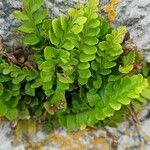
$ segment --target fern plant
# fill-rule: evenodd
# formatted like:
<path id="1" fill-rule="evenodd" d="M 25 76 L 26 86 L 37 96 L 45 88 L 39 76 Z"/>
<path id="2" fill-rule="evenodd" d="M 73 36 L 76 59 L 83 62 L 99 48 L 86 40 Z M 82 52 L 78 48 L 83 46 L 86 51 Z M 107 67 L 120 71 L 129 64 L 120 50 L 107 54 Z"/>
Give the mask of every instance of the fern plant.
<path id="1" fill-rule="evenodd" d="M 0 116 L 4 116 L 10 119 L 26 119 L 29 117 L 39 118 L 43 116 L 47 118 L 54 118 L 59 122 L 60 126 L 65 127 L 69 130 L 82 129 L 88 126 L 93 126 L 99 123 L 102 125 L 109 125 L 109 121 L 116 116 L 117 112 L 123 114 L 127 113 L 127 106 L 135 101 L 135 99 L 140 99 L 140 95 L 148 86 L 148 82 L 143 75 L 140 69 L 135 67 L 142 60 L 136 48 L 126 49 L 126 42 L 130 42 L 130 39 L 125 39 L 128 30 L 123 26 L 116 28 L 111 27 L 106 18 L 99 14 L 99 0 L 90 0 L 84 5 L 79 4 L 74 8 L 70 8 L 67 12 L 67 14 L 63 14 L 56 18 L 46 18 L 48 10 L 41 7 L 45 0 L 32 0 L 24 0 L 24 7 L 22 12 L 18 11 L 13 13 L 13 16 L 21 21 L 21 25 L 18 29 L 24 33 L 25 39 L 23 40 L 24 44 L 31 47 L 31 52 L 29 52 L 28 57 L 37 64 L 37 68 L 34 70 L 24 67 L 22 68 L 16 65 L 10 66 L 7 61 L 2 58 L 1 68 L 0 91 L 1 97 L 0 102 L 2 109 L 0 109 Z M 9 87 L 8 90 L 4 90 L 8 83 Z M 36 47 L 39 51 L 35 51 Z M 6 96 L 6 94 L 11 96 Z"/>
<path id="2" fill-rule="evenodd" d="M 0 71 L 1 78 L 0 81 L 0 104 L 1 104 L 0 108 L 1 108 L 0 112 L 0 116 L 4 116 L 10 120 L 17 119 L 15 118 L 25 119 L 30 118 L 31 109 L 35 110 L 34 111 L 32 115 L 36 115 L 37 113 L 37 116 L 42 114 L 42 107 L 37 108 L 34 106 L 40 105 L 38 106 L 42 105 L 39 103 L 40 99 L 36 94 L 37 86 L 36 85 L 36 79 L 37 81 L 39 77 L 39 73 L 37 71 L 29 70 L 29 69 L 25 67 L 21 69 L 20 67 L 16 66 L 11 66 L 5 61 L 1 58 Z"/>
<path id="3" fill-rule="evenodd" d="M 41 28 L 43 20 L 45 19 L 48 14 L 48 9 L 41 9 L 41 5 L 43 5 L 44 1 L 45 0 L 37 0 L 39 1 L 31 0 L 24 0 L 23 3 L 24 3 L 23 6 L 22 11 L 15 11 L 12 15 L 16 18 L 22 21 L 22 25 L 18 28 L 19 30 L 20 31 L 26 33 L 24 40 L 24 43 L 30 45 L 35 45 L 41 42 L 43 45 L 44 40 L 42 36 L 41 35 Z"/>

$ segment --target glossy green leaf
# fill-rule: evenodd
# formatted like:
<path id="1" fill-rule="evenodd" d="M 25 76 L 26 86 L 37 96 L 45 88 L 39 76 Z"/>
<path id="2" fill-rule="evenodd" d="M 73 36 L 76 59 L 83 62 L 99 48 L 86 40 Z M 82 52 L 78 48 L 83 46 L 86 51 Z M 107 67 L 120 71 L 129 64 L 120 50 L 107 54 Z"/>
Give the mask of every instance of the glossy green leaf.
<path id="1" fill-rule="evenodd" d="M 68 24 L 68 20 L 66 16 L 62 15 L 60 15 L 60 19 L 61 27 L 63 30 L 67 30 Z"/>
<path id="2" fill-rule="evenodd" d="M 17 19 L 22 20 L 26 20 L 24 21 L 29 20 L 29 18 L 25 12 L 15 11 L 12 13 L 12 16 L 16 18 Z"/>
<path id="3" fill-rule="evenodd" d="M 27 83 L 25 86 L 25 92 L 26 94 L 31 96 L 35 96 L 35 89 L 33 88 L 31 88 L 31 83 Z"/>
<path id="4" fill-rule="evenodd" d="M 29 113 L 28 109 L 24 109 L 20 111 L 18 115 L 20 119 L 29 119 L 30 116 Z"/>
<path id="5" fill-rule="evenodd" d="M 50 108 L 52 108 L 50 103 L 48 101 L 44 103 L 44 107 L 49 114 L 52 115 L 54 114 L 54 111 Z"/>
<path id="6" fill-rule="evenodd" d="M 124 37 L 126 32 L 127 32 L 127 31 L 126 27 L 123 26 L 116 29 L 117 30 L 114 29 L 111 34 L 106 35 L 106 37 L 107 41 L 112 42 L 113 41 L 115 43 L 122 43 Z"/>
<path id="7" fill-rule="evenodd" d="M 20 97 L 18 96 L 13 96 L 11 99 L 11 107 L 14 108 L 17 106 L 20 99 Z"/>
<path id="8" fill-rule="evenodd" d="M 89 78 L 91 75 L 91 73 L 89 69 L 85 69 L 87 70 L 79 70 L 78 73 L 79 71 L 79 76 L 82 78 Z"/>
<path id="9" fill-rule="evenodd" d="M 27 22 L 25 23 L 18 28 L 18 30 L 23 32 L 26 33 L 34 33 L 35 32 L 35 28 L 33 23 Z"/>
<path id="10" fill-rule="evenodd" d="M 32 6 L 31 9 L 31 13 L 33 13 L 39 9 L 44 3 L 44 0 L 30 0 L 30 6 Z"/>
<path id="11" fill-rule="evenodd" d="M 12 120 L 16 119 L 18 116 L 18 110 L 15 108 L 9 108 L 9 111 L 7 111 L 6 116 L 7 119 Z"/>
<path id="12" fill-rule="evenodd" d="M 84 45 L 82 49 L 82 50 L 85 54 L 90 55 L 94 54 L 98 51 L 97 50 L 96 46 Z"/>
<path id="13" fill-rule="evenodd" d="M 72 28 L 72 30 L 71 31 L 75 34 L 79 34 L 83 29 L 83 25 L 79 25 L 75 24 Z"/>
<path id="14" fill-rule="evenodd" d="M 55 35 L 51 29 L 49 32 L 49 37 L 52 44 L 57 46 L 59 44 L 59 40 Z"/>
<path id="15" fill-rule="evenodd" d="M 89 24 L 89 28 L 95 28 L 100 26 L 100 21 L 96 19 L 95 20 L 91 20 Z"/>
<path id="16" fill-rule="evenodd" d="M 76 120 L 75 116 L 68 116 L 67 119 L 67 126 L 68 130 L 72 130 L 76 128 L 76 122 L 75 124 Z"/>
<path id="17" fill-rule="evenodd" d="M 44 61 L 39 67 L 39 69 L 45 72 L 49 72 L 48 73 L 52 71 L 53 70 L 54 70 L 55 65 L 54 61 L 48 60 L 46 61 Z"/>
<path id="18" fill-rule="evenodd" d="M 108 81 L 116 81 L 122 78 L 123 77 L 122 73 L 121 75 L 110 75 Z"/>
<path id="19" fill-rule="evenodd" d="M 82 62 L 86 62 L 91 61 L 95 59 L 95 55 L 94 54 L 92 55 L 87 55 L 83 53 L 81 53 L 79 58 L 80 58 L 81 63 Z"/>
<path id="20" fill-rule="evenodd" d="M 20 75 L 12 80 L 13 84 L 18 84 L 24 80 L 26 76 L 26 74 L 21 74 L 23 75 Z"/>
<path id="21" fill-rule="evenodd" d="M 0 100 L 0 116 L 2 116 L 2 117 L 7 113 L 8 109 L 7 105 L 1 101 L 3 100 L 1 98 Z"/>
<path id="22" fill-rule="evenodd" d="M 109 32 L 110 28 L 108 21 L 103 18 L 101 18 L 101 25 L 100 28 L 101 26 L 100 34 L 102 38 L 104 36 Z"/>
<path id="23" fill-rule="evenodd" d="M 87 94 L 87 99 L 91 107 L 95 106 L 100 100 L 101 100 L 99 95 L 97 94 L 93 94 L 95 95 L 88 93 Z"/>
<path id="24" fill-rule="evenodd" d="M 39 79 L 35 80 L 35 81 L 31 86 L 31 88 L 35 88 L 34 89 L 39 87 L 42 86 L 41 79 Z"/>
<path id="25" fill-rule="evenodd" d="M 109 47 L 107 42 L 105 41 L 103 41 L 99 43 L 99 47 L 101 51 L 107 50 L 108 46 Z"/>
<path id="26" fill-rule="evenodd" d="M 99 26 L 98 28 L 92 28 L 88 30 L 88 32 L 87 36 L 97 36 L 99 34 L 100 30 Z"/>
<path id="27" fill-rule="evenodd" d="M 99 65 L 96 61 L 92 61 L 91 66 L 92 69 L 96 71 L 98 70 L 99 66 Z"/>
<path id="28" fill-rule="evenodd" d="M 98 76 L 96 80 L 93 81 L 93 85 L 95 89 L 100 89 L 102 84 L 102 80 L 101 76 Z"/>
<path id="29" fill-rule="evenodd" d="M 10 100 L 12 96 L 12 92 L 9 90 L 4 90 L 3 94 L 0 96 L 0 99 L 4 101 L 9 101 Z"/>
<path id="30" fill-rule="evenodd" d="M 135 50 L 131 51 L 125 56 L 123 56 L 122 60 L 123 58 L 123 66 L 125 66 L 133 64 L 135 60 L 135 51 L 133 51 Z"/>
<path id="31" fill-rule="evenodd" d="M 4 90 L 3 84 L 1 82 L 0 84 L 0 95 L 2 95 Z"/>
<path id="32" fill-rule="evenodd" d="M 58 39 L 61 39 L 63 35 L 63 32 L 61 28 L 61 23 L 59 19 L 60 18 L 56 18 L 52 20 L 52 25 L 53 31 L 55 35 Z"/>
<path id="33" fill-rule="evenodd" d="M 146 99 L 150 99 L 150 88 L 147 88 L 143 90 L 141 94 L 141 96 L 145 98 Z"/>
<path id="34" fill-rule="evenodd" d="M 133 69 L 133 65 L 129 65 L 125 67 L 119 66 L 119 71 L 122 73 L 128 73 Z"/>
<path id="35" fill-rule="evenodd" d="M 29 74 L 25 74 L 27 75 L 26 78 L 27 81 L 30 81 L 37 78 L 39 75 L 40 74 L 36 71 L 30 70 Z"/>
<path id="36" fill-rule="evenodd" d="M 82 25 L 86 23 L 87 19 L 86 17 L 78 17 L 75 21 L 74 23 L 80 25 Z"/>
<path id="37" fill-rule="evenodd" d="M 10 67 L 5 67 L 3 70 L 3 74 L 6 75 L 8 75 L 10 72 L 11 74 L 12 68 Z"/>
<path id="38" fill-rule="evenodd" d="M 46 60 L 47 58 L 47 60 L 55 58 L 57 53 L 57 49 L 56 49 L 53 47 L 47 46 L 44 50 L 44 56 Z"/>
<path id="39" fill-rule="evenodd" d="M 88 80 L 88 78 L 83 78 L 79 77 L 78 80 L 79 84 L 83 85 L 87 84 Z"/>
<path id="40" fill-rule="evenodd" d="M 120 110 L 121 108 L 121 104 L 118 102 L 110 102 L 109 104 L 112 109 L 116 110 Z"/>
<path id="41" fill-rule="evenodd" d="M 88 69 L 90 66 L 91 65 L 87 62 L 82 62 L 84 63 L 80 62 L 78 66 L 79 69 L 82 70 Z"/>
<path id="42" fill-rule="evenodd" d="M 0 83 L 7 82 L 11 80 L 10 76 L 5 75 L 3 76 L 1 75 L 0 79 Z"/>
<path id="43" fill-rule="evenodd" d="M 42 23 L 43 19 L 45 19 L 48 14 L 48 9 L 43 9 L 43 10 L 36 12 L 34 16 L 35 20 L 35 23 L 36 25 Z"/>
<path id="44" fill-rule="evenodd" d="M 28 45 L 34 45 L 40 42 L 40 39 L 37 35 L 33 34 L 29 34 L 25 36 L 24 43 Z"/>
<path id="45" fill-rule="evenodd" d="M 69 78 L 70 77 L 63 75 L 65 74 L 60 74 L 58 73 L 57 75 L 60 82 L 65 83 L 73 83 L 73 80 Z"/>
<path id="46" fill-rule="evenodd" d="M 70 59 L 70 53 L 69 52 L 62 49 L 60 51 L 60 58 L 63 63 L 67 63 Z"/>
<path id="47" fill-rule="evenodd" d="M 52 78 L 49 74 L 49 72 L 42 71 L 40 74 L 41 76 L 41 81 L 44 82 L 49 82 L 53 79 Z"/>
<path id="48" fill-rule="evenodd" d="M 104 62 L 103 66 L 104 64 L 104 68 L 107 68 L 105 69 L 110 68 L 111 68 L 115 66 L 116 66 L 116 62 L 111 61 L 108 61 Z"/>
<path id="49" fill-rule="evenodd" d="M 71 41 L 70 40 L 66 40 L 63 45 L 62 48 L 65 48 L 67 50 L 71 50 L 75 47 Z"/>
<path id="50" fill-rule="evenodd" d="M 90 45 L 94 45 L 98 44 L 98 40 L 99 42 L 98 38 L 94 37 L 86 37 L 84 42 L 86 43 L 84 44 Z"/>

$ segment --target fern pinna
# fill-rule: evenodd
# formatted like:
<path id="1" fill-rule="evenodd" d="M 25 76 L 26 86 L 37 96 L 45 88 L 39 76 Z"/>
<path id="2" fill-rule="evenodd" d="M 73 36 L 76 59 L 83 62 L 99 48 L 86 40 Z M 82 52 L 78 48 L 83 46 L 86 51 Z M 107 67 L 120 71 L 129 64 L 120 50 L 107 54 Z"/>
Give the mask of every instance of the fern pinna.
<path id="1" fill-rule="evenodd" d="M 17 11 L 13 13 L 13 16 L 21 21 L 20 31 L 24 32 L 25 39 L 23 41 L 25 45 L 32 47 L 28 55 L 29 58 L 37 64 L 37 67 L 34 71 L 28 68 L 20 68 L 17 66 L 11 67 L 6 60 L 0 75 L 5 78 L 8 77 L 8 81 L 1 82 L 0 86 L 2 98 L 0 102 L 4 109 L 9 106 L 14 107 L 12 111 L 17 115 L 12 117 L 5 111 L 0 113 L 1 116 L 5 116 L 9 119 L 13 119 L 18 118 L 22 104 L 29 117 L 38 117 L 46 114 L 47 115 L 57 117 L 60 125 L 69 129 L 69 130 L 82 129 L 88 126 L 93 126 L 98 123 L 108 124 L 108 119 L 110 119 L 120 112 L 124 112 L 123 110 L 136 99 L 140 99 L 140 95 L 148 86 L 148 82 L 143 76 L 140 69 L 135 67 L 141 60 L 136 48 L 126 49 L 126 42 L 130 42 L 130 39 L 125 40 L 124 38 L 127 33 L 126 27 L 122 26 L 114 29 L 101 14 L 99 14 L 99 0 L 90 0 L 84 5 L 79 4 L 74 8 L 70 8 L 67 13 L 55 18 L 47 18 L 48 10 L 42 7 L 44 0 L 31 0 L 24 0 L 24 7 L 22 11 Z M 3 82 L 11 82 L 14 87 L 11 91 L 11 94 L 18 95 L 15 105 L 10 104 L 15 97 L 10 96 L 9 100 L 5 98 L 3 92 L 9 93 L 10 91 L 6 90 L 2 90 L 4 86 Z M 21 98 L 21 97 L 25 98 L 28 95 L 29 101 L 27 106 Z M 16 68 L 21 72 L 17 75 L 11 73 Z M 32 73 L 34 77 L 29 79 L 28 74 Z M 32 104 L 37 109 L 31 109 Z M 24 93 L 17 91 L 19 90 L 24 91 Z M 4 101 L 6 101 L 4 105 L 2 105 Z M 38 95 L 40 91 L 41 96 Z M 16 87 L 17 84 L 21 85 Z"/>

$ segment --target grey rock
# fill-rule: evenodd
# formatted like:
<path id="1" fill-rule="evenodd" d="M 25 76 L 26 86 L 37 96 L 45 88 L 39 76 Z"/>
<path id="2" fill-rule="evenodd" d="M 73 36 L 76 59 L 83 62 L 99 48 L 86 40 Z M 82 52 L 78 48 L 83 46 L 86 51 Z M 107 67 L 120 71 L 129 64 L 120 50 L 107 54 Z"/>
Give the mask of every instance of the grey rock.
<path id="1" fill-rule="evenodd" d="M 0 9 L 4 8 L 3 7 L 3 3 L 1 1 L 0 3 Z"/>
<path id="2" fill-rule="evenodd" d="M 149 128 L 150 124 L 150 118 L 149 120 L 145 120 L 142 125 L 142 131 L 145 135 L 150 136 L 150 132 Z"/>
<path id="3" fill-rule="evenodd" d="M 124 0 L 126 1 L 121 0 L 121 1 L 117 7 L 118 14 L 119 14 L 118 18 L 116 22 L 116 25 L 123 25 L 127 26 L 134 41 L 137 45 L 139 49 L 143 54 L 146 60 L 150 62 L 150 39 L 149 41 L 150 33 L 150 1 L 148 0 Z"/>
<path id="4" fill-rule="evenodd" d="M 1 140 L 0 141 L 0 150 L 17 150 L 18 147 L 15 147 L 12 145 L 13 139 L 12 129 L 10 127 L 10 123 L 8 122 L 3 122 L 0 126 L 0 136 Z"/>
<path id="5" fill-rule="evenodd" d="M 20 8 L 22 5 L 22 1 L 20 0 L 15 1 L 13 0 L 5 0 L 7 4 L 8 5 L 9 5 L 14 8 Z"/>

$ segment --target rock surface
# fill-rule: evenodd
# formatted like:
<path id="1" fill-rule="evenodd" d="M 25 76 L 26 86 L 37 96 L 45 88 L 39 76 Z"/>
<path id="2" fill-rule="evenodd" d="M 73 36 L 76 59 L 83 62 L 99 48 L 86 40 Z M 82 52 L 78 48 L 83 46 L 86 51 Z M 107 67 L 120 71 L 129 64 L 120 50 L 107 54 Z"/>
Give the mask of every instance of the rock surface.
<path id="1" fill-rule="evenodd" d="M 121 1 L 118 6 L 117 9 L 119 15 L 117 20 L 116 23 L 118 25 L 123 25 L 127 26 L 135 43 L 136 43 L 138 47 L 142 52 L 147 61 L 149 61 L 150 63 L 150 39 L 149 41 L 150 35 L 150 1 L 148 0 L 121 0 Z"/>
<path id="2" fill-rule="evenodd" d="M 123 25 L 127 26 L 134 41 L 137 45 L 139 49 L 143 54 L 146 60 L 150 62 L 150 39 L 149 41 L 150 35 L 150 0 L 121 0 L 117 7 L 118 14 L 118 18 L 115 24 L 116 26 Z M 8 45 L 12 46 L 16 45 L 19 41 L 15 40 L 20 36 L 18 32 L 16 32 L 16 27 L 19 23 L 9 15 L 13 12 L 13 11 L 20 8 L 23 0 L 0 0 L 0 35 L 6 40 Z M 138 150 L 140 149 L 138 145 L 139 143 L 137 136 L 135 136 L 132 127 L 129 128 L 128 123 L 123 123 L 115 130 L 112 131 L 120 136 L 119 140 L 119 145 L 118 150 L 126 150 L 124 149 Z M 0 125 L 0 150 L 24 150 L 24 145 L 18 146 L 20 147 L 15 147 L 11 144 L 13 136 L 9 123 L 6 122 Z M 77 0 L 46 0 L 45 5 L 51 9 L 52 13 L 50 14 L 52 17 L 66 11 L 67 8 L 73 6 Z M 150 106 L 148 105 L 145 110 L 141 116 L 142 124 L 141 129 L 142 137 L 146 142 L 146 146 L 145 144 L 144 150 L 150 150 L 150 132 L 149 134 L 150 119 L 147 114 L 150 110 Z M 84 146 L 86 144 L 89 142 L 89 138 L 86 133 L 83 133 L 82 137 L 85 137 L 81 140 Z M 57 146 L 52 144 L 44 149 L 49 149 L 54 150 L 60 148 Z M 44 134 L 38 133 L 36 140 L 42 139 Z M 96 136 L 91 136 L 94 138 L 99 137 L 99 133 L 103 131 L 95 131 Z M 101 5 L 107 4 L 108 0 L 102 0 Z M 101 139 L 97 139 L 101 141 L 107 145 L 108 143 Z M 66 135 L 66 131 L 62 131 L 62 133 Z M 85 2 L 87 0 L 80 0 L 81 2 Z M 146 120 L 145 121 L 145 116 L 148 116 Z M 90 149 L 90 147 L 88 148 L 85 149 Z M 105 133 L 101 134 L 102 135 Z"/>

